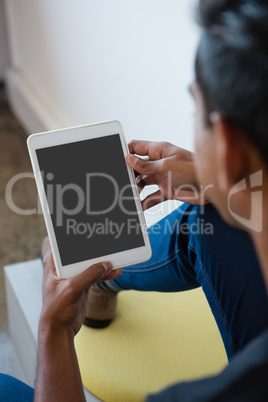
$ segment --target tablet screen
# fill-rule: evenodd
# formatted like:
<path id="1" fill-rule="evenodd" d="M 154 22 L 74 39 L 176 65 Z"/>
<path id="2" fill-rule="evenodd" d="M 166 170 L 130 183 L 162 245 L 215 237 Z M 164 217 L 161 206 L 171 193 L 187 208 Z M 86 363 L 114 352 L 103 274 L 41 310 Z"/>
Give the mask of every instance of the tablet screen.
<path id="1" fill-rule="evenodd" d="M 43 181 L 61 260 L 63 266 L 78 262 L 144 246 L 144 241 L 133 193 L 130 182 L 119 134 L 38 149 L 36 153 Z"/>

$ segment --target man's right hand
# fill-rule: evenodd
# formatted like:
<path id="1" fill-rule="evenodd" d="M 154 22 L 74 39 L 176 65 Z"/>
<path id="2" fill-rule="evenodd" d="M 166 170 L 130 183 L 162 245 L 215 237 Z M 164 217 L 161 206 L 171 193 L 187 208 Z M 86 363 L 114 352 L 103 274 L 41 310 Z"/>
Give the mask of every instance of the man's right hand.
<path id="1" fill-rule="evenodd" d="M 145 186 L 152 185 L 157 185 L 159 190 L 145 198 L 142 202 L 143 209 L 145 210 L 163 201 L 173 199 L 194 204 L 203 204 L 207 202 L 203 194 L 197 181 L 195 172 L 194 153 L 178 147 L 167 142 L 158 142 L 140 141 L 134 140 L 129 145 L 130 156 L 129 154 L 126 159 L 128 165 L 134 169 L 139 190 L 142 191 Z M 146 156 L 146 159 L 139 158 L 135 155 Z"/>

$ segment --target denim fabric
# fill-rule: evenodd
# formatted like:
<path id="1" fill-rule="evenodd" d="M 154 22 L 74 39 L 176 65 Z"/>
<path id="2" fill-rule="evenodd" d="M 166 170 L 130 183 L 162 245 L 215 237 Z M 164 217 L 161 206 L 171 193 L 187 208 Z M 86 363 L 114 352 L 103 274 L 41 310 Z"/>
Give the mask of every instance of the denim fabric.
<path id="1" fill-rule="evenodd" d="M 4 374 L 0 374 L 0 398 L 1 402 L 32 402 L 34 399 L 34 391 L 31 387 L 14 378 Z"/>
<path id="2" fill-rule="evenodd" d="M 251 239 L 246 233 L 231 227 L 224 222 L 212 205 L 198 206 L 182 204 L 179 208 L 150 228 L 149 233 L 153 255 L 149 261 L 123 269 L 123 275 L 115 280 L 100 284 L 100 287 L 109 288 L 117 291 L 131 289 L 146 291 L 175 292 L 191 289 L 201 286 L 205 294 L 220 331 L 229 360 L 248 343 L 268 327 L 268 308 L 267 297 L 259 265 Z"/>

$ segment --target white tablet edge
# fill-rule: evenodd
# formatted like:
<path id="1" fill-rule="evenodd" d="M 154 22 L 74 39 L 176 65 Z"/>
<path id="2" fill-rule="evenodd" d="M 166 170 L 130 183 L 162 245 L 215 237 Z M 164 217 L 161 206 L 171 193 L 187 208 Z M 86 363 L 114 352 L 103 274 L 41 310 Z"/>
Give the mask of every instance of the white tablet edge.
<path id="1" fill-rule="evenodd" d="M 33 134 L 28 137 L 27 144 L 37 186 L 40 201 L 49 238 L 58 276 L 64 278 L 71 277 L 77 275 L 93 264 L 99 262 L 106 260 L 111 261 L 115 269 L 143 262 L 151 258 L 152 253 L 146 224 L 137 187 L 133 170 L 127 165 L 127 169 L 134 194 L 134 198 L 139 219 L 142 228 L 142 232 L 145 245 L 137 248 L 111 254 L 85 261 L 79 262 L 73 264 L 62 266 L 53 225 L 51 218 L 48 204 L 36 154 L 36 149 L 67 143 L 76 142 L 85 139 L 96 138 L 115 134 L 119 134 L 124 155 L 125 157 L 129 152 L 128 146 L 126 141 L 121 123 L 116 120 L 108 121 L 79 126 Z M 91 137 L 81 135 L 83 128 L 94 129 L 95 134 Z M 63 141 L 59 140 L 56 135 L 60 136 L 64 135 Z M 73 135 L 74 130 L 78 130 L 80 135 Z M 65 134 L 70 133 L 70 135 Z"/>

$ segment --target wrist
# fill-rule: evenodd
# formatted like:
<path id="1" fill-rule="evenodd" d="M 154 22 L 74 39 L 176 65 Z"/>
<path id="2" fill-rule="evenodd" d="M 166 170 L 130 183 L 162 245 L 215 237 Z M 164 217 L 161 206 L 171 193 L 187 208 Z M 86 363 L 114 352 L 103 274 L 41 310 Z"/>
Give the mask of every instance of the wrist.
<path id="1" fill-rule="evenodd" d="M 72 327 L 63 324 L 59 322 L 56 323 L 46 318 L 41 316 L 39 323 L 38 330 L 38 337 L 39 341 L 46 340 L 50 340 L 50 339 L 55 341 L 58 339 L 67 339 L 73 341 L 75 335 Z"/>

